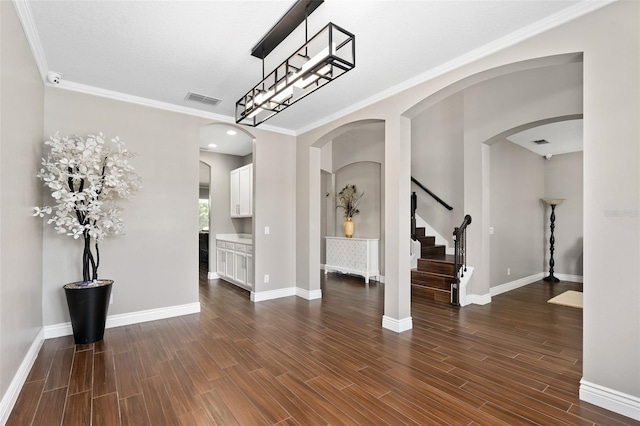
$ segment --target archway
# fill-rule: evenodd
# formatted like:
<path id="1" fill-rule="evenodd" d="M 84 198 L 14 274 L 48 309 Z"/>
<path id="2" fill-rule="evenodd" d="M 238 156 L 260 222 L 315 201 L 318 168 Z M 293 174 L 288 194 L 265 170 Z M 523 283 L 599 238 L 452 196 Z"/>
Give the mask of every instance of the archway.
<path id="1" fill-rule="evenodd" d="M 209 193 L 210 213 L 210 220 L 208 240 L 208 262 L 209 266 L 207 275 L 210 280 L 220 278 L 217 272 L 216 241 L 216 234 L 236 233 L 241 234 L 252 234 L 252 218 L 232 218 L 230 214 L 230 191 L 229 172 L 253 161 L 253 155 L 255 136 L 242 127 L 236 125 L 224 123 L 210 123 L 200 127 L 199 131 L 200 149 L 200 162 L 209 166 L 209 173 L 210 189 Z M 253 183 L 254 189 L 256 184 L 255 179 Z"/>
<path id="2" fill-rule="evenodd" d="M 459 113 L 463 118 L 461 131 L 463 154 L 458 167 L 463 176 L 463 203 L 464 213 L 473 216 L 473 223 L 468 232 L 467 257 L 476 269 L 468 290 L 472 295 L 469 302 L 481 304 L 490 302 L 490 242 L 489 182 L 490 170 L 488 142 L 495 137 L 505 137 L 507 133 L 522 130 L 524 126 L 572 117 L 582 113 L 582 53 L 572 53 L 522 61 L 487 70 L 458 81 L 423 99 L 404 113 L 403 117 L 413 120 L 443 100 L 457 93 L 463 93 L 463 99 Z M 522 84 L 522 76 L 527 76 L 532 84 Z M 543 76 L 537 84 L 534 76 Z"/>
<path id="3" fill-rule="evenodd" d="M 309 289 L 319 295 L 320 290 L 321 246 L 323 238 L 321 234 L 322 211 L 321 202 L 323 194 L 321 192 L 321 172 L 323 161 L 327 159 L 329 146 L 332 141 L 352 131 L 370 126 L 378 126 L 384 135 L 384 121 L 376 119 L 366 119 L 348 123 L 338 127 L 328 132 L 322 136 L 310 147 L 309 188 L 310 193 L 309 198 L 310 203 L 309 208 L 310 219 L 309 252 Z M 381 209 L 380 215 L 384 218 L 384 209 Z M 384 142 L 382 139 L 382 152 L 384 152 Z M 384 177 L 384 169 L 380 175 Z"/>

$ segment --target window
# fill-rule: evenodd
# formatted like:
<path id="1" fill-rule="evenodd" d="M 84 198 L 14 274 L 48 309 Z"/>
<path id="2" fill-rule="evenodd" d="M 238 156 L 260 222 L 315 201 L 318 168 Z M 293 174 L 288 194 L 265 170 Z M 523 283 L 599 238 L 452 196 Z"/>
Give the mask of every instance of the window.
<path id="1" fill-rule="evenodd" d="M 201 232 L 205 231 L 209 231 L 209 199 L 199 199 L 199 231 Z"/>

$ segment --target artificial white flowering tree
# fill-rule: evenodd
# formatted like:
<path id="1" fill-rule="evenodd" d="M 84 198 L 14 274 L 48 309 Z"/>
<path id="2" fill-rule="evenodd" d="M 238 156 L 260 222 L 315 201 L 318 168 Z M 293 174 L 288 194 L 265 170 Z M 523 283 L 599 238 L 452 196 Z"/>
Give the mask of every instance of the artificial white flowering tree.
<path id="1" fill-rule="evenodd" d="M 121 234 L 123 230 L 122 209 L 116 204 L 117 200 L 130 198 L 140 187 L 140 180 L 129 160 L 134 154 L 124 148 L 124 144 L 117 136 L 107 144 L 102 133 L 80 137 L 62 137 L 57 133 L 44 142 L 49 148 L 48 156 L 42 159 L 42 167 L 37 175 L 49 190 L 55 202 L 54 206 L 35 207 L 34 216 L 44 217 L 51 216 L 46 223 L 54 225 L 57 234 L 64 234 L 77 239 L 83 238 L 84 244 L 82 264 L 84 282 L 94 281 L 98 279 L 97 271 L 100 263 L 99 242 L 107 236 Z"/>

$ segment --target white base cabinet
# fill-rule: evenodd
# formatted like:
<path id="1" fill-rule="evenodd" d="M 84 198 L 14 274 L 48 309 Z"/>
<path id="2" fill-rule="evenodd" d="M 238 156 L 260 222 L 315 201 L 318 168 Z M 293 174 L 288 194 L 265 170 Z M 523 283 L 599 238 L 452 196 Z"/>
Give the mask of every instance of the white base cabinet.
<path id="1" fill-rule="evenodd" d="M 217 274 L 224 280 L 249 290 L 253 290 L 253 264 L 252 245 L 248 244 L 228 241 L 217 239 L 216 244 Z"/>
<path id="2" fill-rule="evenodd" d="M 379 239 L 355 238 L 333 237 L 326 237 L 326 255 L 325 274 L 331 271 L 359 275 L 365 277 L 365 283 L 369 283 L 370 278 L 379 276 L 378 255 L 378 249 Z"/>

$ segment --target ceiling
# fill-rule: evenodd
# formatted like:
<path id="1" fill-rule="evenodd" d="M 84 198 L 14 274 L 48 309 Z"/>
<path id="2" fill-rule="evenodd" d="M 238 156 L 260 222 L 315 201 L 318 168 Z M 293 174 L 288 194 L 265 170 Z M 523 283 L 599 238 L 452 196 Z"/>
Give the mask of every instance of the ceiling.
<path id="1" fill-rule="evenodd" d="M 32 45 L 42 46 L 35 56 L 40 68 L 61 73 L 61 88 L 144 99 L 232 123 L 236 101 L 262 79 L 261 61 L 250 55 L 251 49 L 292 5 L 293 0 L 255 1 L 67 1 L 47 0 L 22 3 L 21 20 L 33 29 L 26 31 Z M 356 68 L 267 121 L 260 127 L 292 134 L 299 133 L 452 68 L 566 21 L 595 8 L 592 2 L 574 0 L 460 1 L 327 0 L 308 18 L 309 34 L 313 35 L 331 21 L 356 35 Z M 304 43 L 304 25 L 301 25 L 265 59 L 265 69 L 267 74 Z M 215 107 L 183 99 L 189 91 L 222 99 Z"/>
<path id="2" fill-rule="evenodd" d="M 199 142 L 201 150 L 238 156 L 245 156 L 253 152 L 253 140 L 250 136 L 233 125 L 218 123 L 213 123 L 200 128 L 199 133 Z"/>
<path id="3" fill-rule="evenodd" d="M 583 119 L 576 119 L 557 122 L 534 127 L 509 136 L 507 139 L 520 146 L 542 156 L 551 155 L 556 155 L 581 151 L 583 150 Z M 549 142 L 545 144 L 537 144 L 533 142 L 543 140 Z"/>

